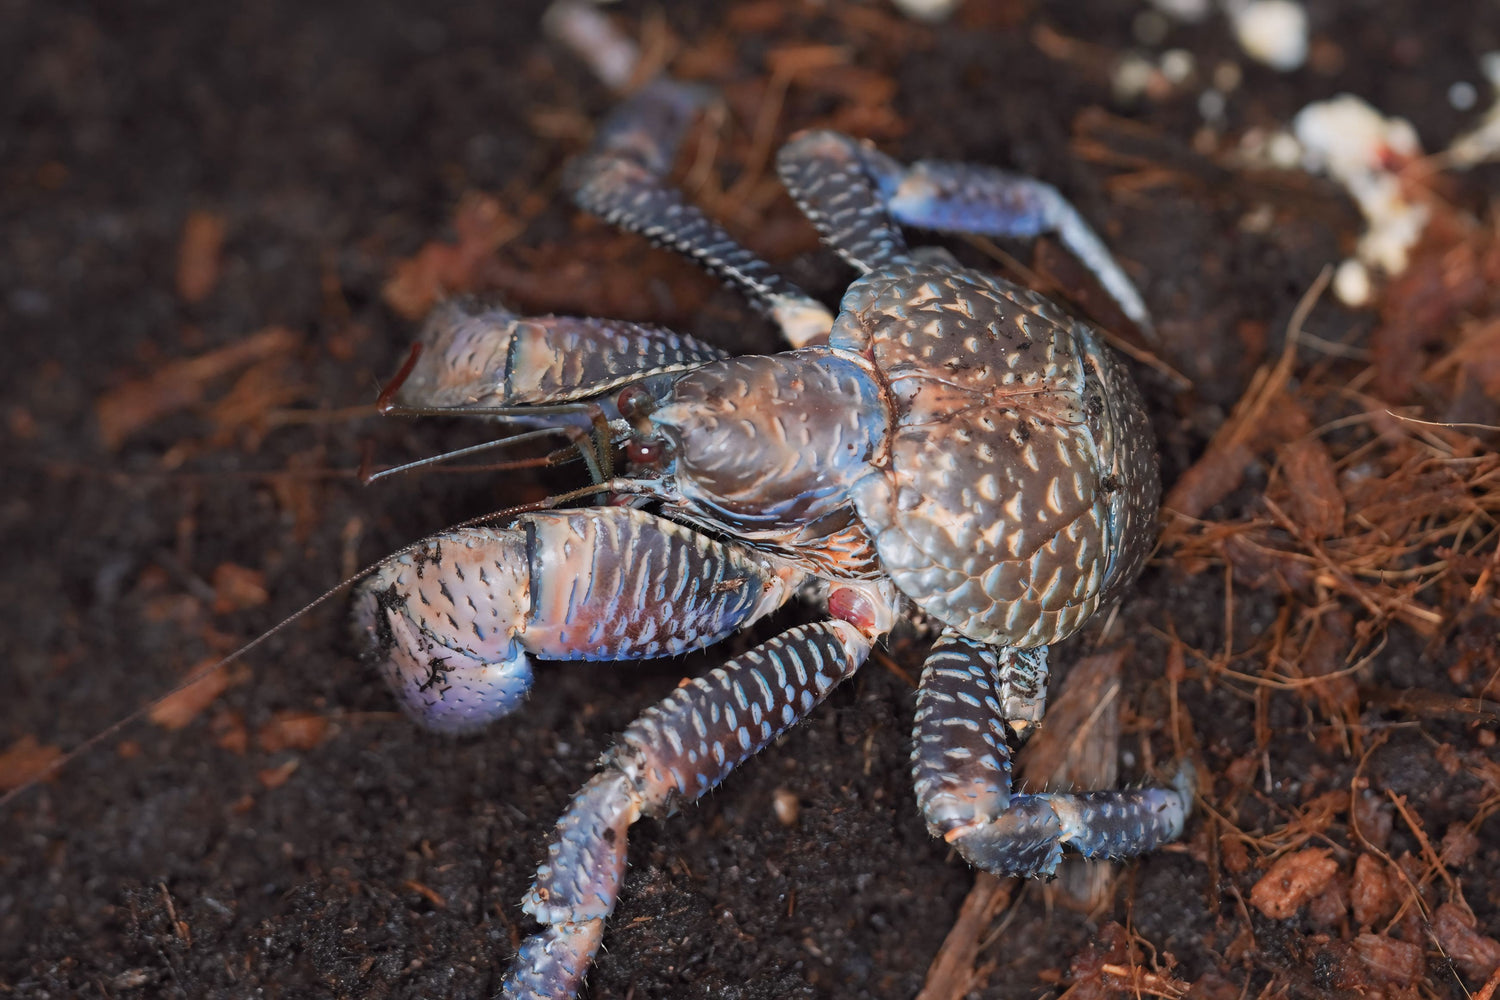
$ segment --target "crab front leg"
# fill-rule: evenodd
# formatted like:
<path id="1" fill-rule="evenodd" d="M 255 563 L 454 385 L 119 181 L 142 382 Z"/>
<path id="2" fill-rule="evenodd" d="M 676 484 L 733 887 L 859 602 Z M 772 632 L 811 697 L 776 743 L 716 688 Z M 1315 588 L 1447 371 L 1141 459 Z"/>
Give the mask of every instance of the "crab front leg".
<path id="1" fill-rule="evenodd" d="M 864 662 L 877 632 L 839 619 L 796 627 L 683 685 L 631 723 L 605 758 L 602 771 L 583 787 L 559 821 L 548 854 L 522 907 L 547 927 L 525 941 L 504 981 L 501 996 L 510 1000 L 565 1000 L 575 995 L 602 937 L 604 920 L 614 908 L 624 870 L 628 828 L 642 815 L 667 815 L 682 801 L 693 801 L 721 782 L 733 769 L 803 717 Z"/>
<path id="2" fill-rule="evenodd" d="M 712 644 L 784 603 L 802 574 L 650 514 L 624 506 L 524 514 L 506 529 L 472 528 L 436 535 L 387 561 L 358 588 L 354 625 L 407 712 L 427 728 L 451 732 L 469 731 L 517 708 L 532 685 L 532 657 L 561 660 L 620 660 L 672 655 Z"/>
<path id="3" fill-rule="evenodd" d="M 1190 770 L 1180 769 L 1174 788 L 1013 795 L 1006 727 L 1018 728 L 1039 720 L 1045 692 L 1045 649 L 995 648 L 975 643 L 950 631 L 942 636 L 927 660 L 919 687 L 914 735 L 913 774 L 918 802 L 931 832 L 953 845 L 970 864 L 998 875 L 1049 875 L 1055 870 L 1065 845 L 1090 858 L 1138 856 L 1180 836 L 1192 799 Z"/>
<path id="4" fill-rule="evenodd" d="M 947 232 L 1028 239 L 1050 231 L 1091 271 L 1132 322 L 1148 333 L 1154 329 L 1142 297 L 1103 242 L 1075 208 L 1054 187 L 1036 179 L 982 165 L 941 161 L 918 161 L 907 167 L 870 145 L 833 131 L 813 130 L 791 139 L 778 155 L 778 169 L 788 189 L 836 250 L 862 271 L 883 265 L 894 255 L 906 252 L 892 224 Z"/>
<path id="5" fill-rule="evenodd" d="M 678 148 L 695 115 L 712 100 L 710 90 L 664 78 L 650 84 L 615 109 L 601 125 L 589 150 L 569 166 L 568 179 L 576 203 L 584 210 L 690 258 L 743 293 L 778 324 L 791 345 L 799 348 L 827 335 L 833 319 L 827 309 L 773 269 L 664 181 Z"/>
<path id="6" fill-rule="evenodd" d="M 603 318 L 546 316 L 522 317 L 503 307 L 467 298 L 454 298 L 438 304 L 428 315 L 418 341 L 421 348 L 393 397 L 398 405 L 422 410 L 443 409 L 458 412 L 562 403 L 593 398 L 635 381 L 684 371 L 727 356 L 723 351 L 688 336 L 661 327 Z"/>

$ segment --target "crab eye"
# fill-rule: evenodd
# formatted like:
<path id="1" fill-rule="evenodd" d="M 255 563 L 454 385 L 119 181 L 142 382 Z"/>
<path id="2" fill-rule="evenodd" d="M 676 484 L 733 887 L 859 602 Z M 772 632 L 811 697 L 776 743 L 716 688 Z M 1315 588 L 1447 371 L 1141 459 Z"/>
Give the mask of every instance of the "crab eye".
<path id="1" fill-rule="evenodd" d="M 648 414 L 655 408 L 653 394 L 648 390 L 638 384 L 625 387 L 618 395 L 616 405 L 622 417 L 632 423 Z"/>

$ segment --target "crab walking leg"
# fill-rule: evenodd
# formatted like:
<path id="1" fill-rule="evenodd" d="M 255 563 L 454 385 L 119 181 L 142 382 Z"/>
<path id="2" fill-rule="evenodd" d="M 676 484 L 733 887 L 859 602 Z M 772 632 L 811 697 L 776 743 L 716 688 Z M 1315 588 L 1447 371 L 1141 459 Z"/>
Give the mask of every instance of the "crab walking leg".
<path id="1" fill-rule="evenodd" d="M 693 801 L 718 784 L 735 768 L 808 713 L 866 660 L 873 637 L 848 622 L 832 620 L 794 628 L 680 687 L 629 726 L 606 759 L 602 771 L 583 787 L 559 821 L 550 848 L 522 907 L 547 927 L 525 941 L 503 984 L 501 996 L 515 1000 L 564 1000 L 574 995 L 601 940 L 604 921 L 614 908 L 625 866 L 627 830 L 641 815 L 669 815 L 681 801 Z"/>
<path id="2" fill-rule="evenodd" d="M 522 515 L 507 529 L 470 528 L 434 536 L 384 564 L 362 584 L 356 596 L 355 626 L 407 712 L 429 729 L 466 732 L 518 708 L 532 683 L 532 657 L 563 660 L 620 660 L 672 655 L 712 644 L 786 602 L 803 574 L 635 508 L 605 507 Z"/>
<path id="3" fill-rule="evenodd" d="M 778 151 L 777 171 L 785 187 L 828 244 L 850 265 L 866 274 L 909 254 L 906 243 L 882 199 L 873 178 L 867 176 L 863 144 L 841 133 L 815 129 L 796 135 Z"/>
<path id="4" fill-rule="evenodd" d="M 787 185 L 807 211 L 834 211 L 834 199 L 881 204 L 886 221 L 929 230 L 1026 239 L 1051 232 L 1091 271 L 1129 319 L 1147 333 L 1153 330 L 1148 311 L 1139 293 L 1101 239 L 1055 187 L 1033 178 L 978 164 L 923 160 L 906 166 L 866 144 L 836 132 L 814 131 L 797 137 L 785 147 L 779 165 Z M 864 194 L 850 195 L 828 181 L 833 169 L 840 173 L 838 185 L 848 184 L 851 177 L 868 188 Z M 878 223 L 862 217 L 862 224 L 873 233 L 879 233 Z M 850 243 L 849 251 L 858 255 L 858 244 Z"/>
<path id="5" fill-rule="evenodd" d="M 932 833 L 951 843 L 970 864 L 998 875 L 1047 875 L 1057 867 L 1065 844 L 1089 858 L 1138 856 L 1180 835 L 1191 803 L 1191 772 L 1180 771 L 1176 787 L 1078 793 L 1012 794 L 1010 753 L 1005 741 L 1006 709 L 1012 705 L 1040 704 L 1023 695 L 1035 672 L 1035 651 L 987 647 L 947 632 L 929 655 L 919 687 L 914 735 L 913 774 L 918 802 Z"/>
<path id="6" fill-rule="evenodd" d="M 422 352 L 394 398 L 398 404 L 413 407 L 467 409 L 567 402 L 594 397 L 643 378 L 684 371 L 727 356 L 722 350 L 668 329 L 618 320 L 551 316 L 523 318 L 502 307 L 462 298 L 443 301 L 430 312 L 420 336 Z"/>
<path id="7" fill-rule="evenodd" d="M 568 178 L 577 205 L 625 230 L 638 233 L 655 243 L 695 259 L 704 268 L 740 290 L 779 325 L 789 342 L 798 348 L 827 335 L 833 319 L 827 309 L 777 272 L 663 180 L 692 117 L 710 100 L 707 90 L 667 79 L 659 79 L 616 108 L 602 124 L 589 151 L 570 166 Z"/>

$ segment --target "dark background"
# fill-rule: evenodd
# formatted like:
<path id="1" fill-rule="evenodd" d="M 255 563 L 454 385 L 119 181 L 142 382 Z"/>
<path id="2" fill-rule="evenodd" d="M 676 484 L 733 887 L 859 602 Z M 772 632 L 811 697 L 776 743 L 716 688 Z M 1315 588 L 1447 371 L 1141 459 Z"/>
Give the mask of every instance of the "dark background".
<path id="1" fill-rule="evenodd" d="M 449 220 L 467 192 L 488 192 L 517 225 L 456 284 L 500 290 L 526 310 L 582 311 L 664 321 L 739 350 L 775 348 L 767 326 L 692 270 L 576 217 L 557 192 L 557 172 L 610 99 L 569 57 L 539 35 L 541 3 L 0 4 L 0 359 L 0 680 L 0 748 L 73 746 L 381 555 L 426 533 L 572 480 L 434 473 L 362 488 L 354 475 L 366 453 L 395 462 L 482 437 L 482 429 L 376 420 L 366 409 L 414 332 L 381 298 L 393 268 L 429 241 L 460 237 Z M 403 719 L 347 641 L 342 596 L 280 632 L 233 669 L 228 692 L 174 730 L 138 721 L 0 812 L 0 996 L 490 996 L 528 922 L 517 906 L 555 818 L 613 734 L 684 675 L 716 661 L 547 668 L 527 709 L 481 737 L 454 741 L 425 734 Z M 1195 381 L 1190 393 L 1141 365 L 1169 485 L 1198 457 L 1260 363 L 1276 352 L 1295 301 L 1358 232 L 1358 215 L 1331 183 L 1247 181 L 1228 165 L 1232 139 L 1198 159 L 1196 88 L 1122 105 L 1109 92 L 1109 61 L 1130 46 L 1138 3 L 979 3 L 948 27 L 913 28 L 881 5 L 787 3 L 621 8 L 622 24 L 671 35 L 682 71 L 713 66 L 737 111 L 761 108 L 776 52 L 801 44 L 846 46 L 862 87 L 895 84 L 874 115 L 831 88 L 791 87 L 775 134 L 845 115 L 898 155 L 960 158 L 1018 168 L 1057 183 L 1098 226 L 1141 283 L 1164 335 L 1163 356 Z M 907 762 L 912 690 L 898 673 L 874 662 L 805 724 L 676 820 L 637 826 L 624 893 L 589 983 L 594 997 L 908 997 L 916 995 L 974 875 L 927 835 L 912 803 Z M 1159 950 L 1152 967 L 1226 996 L 1311 995 L 1347 985 L 1320 956 L 1358 931 L 1268 920 L 1238 904 L 1264 867 L 1227 875 L 1202 828 L 1194 840 L 1125 868 L 1113 899 L 1091 915 L 1053 907 L 1039 887 L 1024 890 L 982 952 L 982 997 L 1058 995 L 1109 922 L 1124 924 Z M 1477 78 L 1477 56 L 1500 45 L 1479 4 L 1383 1 L 1311 4 L 1322 61 L 1284 76 L 1242 60 L 1222 19 L 1173 28 L 1166 44 L 1244 66 L 1245 84 L 1229 96 L 1225 135 L 1287 122 L 1306 102 L 1348 90 L 1413 121 L 1432 150 L 1475 119 L 1449 107 L 1448 84 Z M 1262 830 L 1361 767 L 1384 789 L 1410 796 L 1433 836 L 1474 813 L 1482 788 L 1437 761 L 1439 744 L 1494 755 L 1469 718 L 1400 729 L 1366 762 L 1315 741 L 1313 713 L 1279 693 Z M 1134 640 L 1125 683 L 1127 779 L 1171 753 L 1163 629 L 1207 651 L 1225 645 L 1224 573 L 1156 559 L 1109 634 Z M 1247 700 L 1204 679 L 1180 691 L 1205 761 L 1209 800 L 1224 764 L 1259 752 Z M 754 203 L 736 223 L 752 242 L 830 300 L 846 276 L 781 204 Z M 1133 191 L 1107 183 L 1122 164 L 1077 156 L 1082 113 L 1101 108 L 1139 127 L 1137 159 L 1176 158 L 1187 179 Z M 1464 695 L 1446 674 L 1455 654 L 1394 628 L 1368 679 Z M 1464 878 L 1481 934 L 1500 933 L 1500 831 L 1490 819 Z M 216 281 L 186 296 L 178 272 L 185 224 L 195 211 L 223 226 Z M 1232 607 L 1239 637 L 1272 627 L 1279 609 L 1274 591 L 1242 589 Z M 272 327 L 288 331 L 217 374 L 173 365 L 220 352 Z M 1314 316 L 1324 337 L 1364 337 L 1375 317 L 1322 305 Z M 151 400 L 172 386 L 185 398 L 121 429 L 142 388 Z M 1458 997 L 1455 976 L 1427 943 L 1426 989 Z M 1482 209 L 1495 175 L 1468 176 L 1454 199 Z M 782 826 L 770 808 L 778 789 L 802 803 L 795 826 Z M 890 657 L 914 677 L 923 645 L 902 636 Z M 1098 626 L 1056 652 L 1060 669 L 1100 640 Z M 1277 224 L 1246 228 L 1239 221 L 1269 200 Z M 750 123 L 720 169 L 743 170 Z M 1216 511 L 1231 520 L 1255 499 L 1242 490 Z"/>

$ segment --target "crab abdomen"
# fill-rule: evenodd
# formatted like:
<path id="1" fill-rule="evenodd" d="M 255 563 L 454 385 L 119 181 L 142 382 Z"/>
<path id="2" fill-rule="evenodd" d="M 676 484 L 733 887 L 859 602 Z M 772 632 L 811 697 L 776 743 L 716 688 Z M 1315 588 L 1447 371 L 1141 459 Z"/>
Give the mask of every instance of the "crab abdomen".
<path id="1" fill-rule="evenodd" d="M 885 460 L 854 485 L 851 498 L 873 538 L 883 567 L 900 589 L 929 614 L 980 642 L 1020 646 L 1046 645 L 1066 637 L 1135 575 L 1149 550 L 1159 488 L 1152 437 L 1133 383 L 1087 328 L 1034 293 L 978 272 L 914 262 L 872 273 L 850 286 L 829 346 L 866 353 L 887 383 L 893 422 Z"/>

